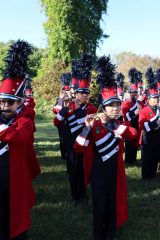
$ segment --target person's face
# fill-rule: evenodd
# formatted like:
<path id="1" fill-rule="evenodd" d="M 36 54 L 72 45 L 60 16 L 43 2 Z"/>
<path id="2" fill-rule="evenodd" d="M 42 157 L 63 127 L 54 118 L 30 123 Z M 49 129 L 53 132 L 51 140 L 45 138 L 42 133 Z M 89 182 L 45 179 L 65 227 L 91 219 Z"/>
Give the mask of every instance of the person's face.
<path id="1" fill-rule="evenodd" d="M 120 114 L 121 108 L 121 104 L 118 102 L 112 102 L 114 103 L 110 103 L 109 105 L 104 106 L 104 112 L 107 117 L 113 119 L 111 118 L 115 118 Z"/>
<path id="2" fill-rule="evenodd" d="M 4 110 L 4 114 L 8 117 L 12 116 L 16 111 L 18 107 L 19 105 L 20 107 L 20 102 L 16 100 L 8 99 L 0 99 L 0 106 L 1 110 Z M 10 112 L 5 112 L 5 111 L 9 111 Z"/>
<path id="3" fill-rule="evenodd" d="M 138 92 L 131 92 L 130 95 L 132 99 L 137 99 L 138 97 Z"/>
<path id="4" fill-rule="evenodd" d="M 149 105 L 154 106 L 158 106 L 159 102 L 159 98 L 157 97 L 153 98 L 149 98 L 148 101 Z"/>
<path id="5" fill-rule="evenodd" d="M 71 97 L 72 95 L 74 98 L 75 92 L 75 91 L 73 87 L 71 87 L 70 90 Z"/>
<path id="6" fill-rule="evenodd" d="M 76 92 L 76 98 L 80 100 L 81 104 L 84 104 L 88 102 L 89 98 L 89 93 L 83 92 L 82 93 L 78 92 L 77 94 Z"/>

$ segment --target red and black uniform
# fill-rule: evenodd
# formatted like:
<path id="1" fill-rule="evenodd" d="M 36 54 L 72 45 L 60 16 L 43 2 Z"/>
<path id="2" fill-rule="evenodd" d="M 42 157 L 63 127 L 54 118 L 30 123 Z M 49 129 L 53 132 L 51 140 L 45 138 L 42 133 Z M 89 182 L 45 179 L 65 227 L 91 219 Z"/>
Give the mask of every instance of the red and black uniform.
<path id="1" fill-rule="evenodd" d="M 112 119 L 108 123 L 104 124 L 99 120 L 95 120 L 93 127 L 90 130 L 90 127 L 84 127 L 82 131 L 76 139 L 74 146 L 74 150 L 78 153 L 83 153 L 84 158 L 85 180 L 86 186 L 91 179 L 92 192 L 93 204 L 93 220 L 94 240 L 104 240 L 108 237 L 107 239 L 113 239 L 114 237 L 116 226 L 117 228 L 128 220 L 128 216 L 127 201 L 126 184 L 125 169 L 123 159 L 124 146 L 123 145 L 123 138 L 129 139 L 131 140 L 136 137 L 137 133 L 135 129 L 126 125 L 118 120 Z"/>
<path id="2" fill-rule="evenodd" d="M 139 127 L 142 131 L 141 140 L 141 146 L 142 170 L 142 178 L 145 179 L 149 179 L 155 176 L 156 174 L 158 162 L 160 158 L 160 128 L 158 124 L 157 125 L 157 121 L 159 118 L 159 107 L 153 107 L 149 105 L 148 105 L 141 110 L 139 114 Z"/>
<path id="3" fill-rule="evenodd" d="M 137 137 L 132 140 L 125 140 L 125 163 L 134 164 L 136 161 L 138 144 L 140 135 L 140 131 L 138 129 L 138 115 L 135 114 L 135 110 L 140 107 L 143 108 L 144 106 L 143 102 L 142 101 L 138 101 L 129 99 L 123 102 L 122 103 L 122 107 L 121 105 L 122 111 L 122 115 L 125 121 L 129 121 L 130 122 L 132 127 L 134 127 L 137 131 L 138 132 Z"/>
<path id="4" fill-rule="evenodd" d="M 60 146 L 60 150 L 62 159 L 65 160 L 66 158 L 65 150 L 64 141 L 64 136 L 63 138 L 64 131 L 65 127 L 64 129 L 64 124 L 61 124 L 57 126 L 59 138 Z M 54 114 L 58 114 L 59 112 L 62 108 L 63 99 L 62 101 L 61 97 L 56 103 L 54 107 L 53 108 L 53 112 Z"/>
<path id="5" fill-rule="evenodd" d="M 89 114 L 96 113 L 97 109 L 93 104 L 89 103 L 81 105 L 79 109 L 75 109 L 75 103 L 71 102 L 68 108 L 63 107 L 60 111 L 56 116 L 54 120 L 54 125 L 57 126 L 64 125 L 64 133 L 63 137 L 64 137 L 65 148 L 67 163 L 67 171 L 69 175 L 69 179 L 71 192 L 73 201 L 76 200 L 74 201 L 82 200 L 86 198 L 86 192 L 84 184 L 84 177 L 83 162 L 83 158 L 82 154 L 76 154 L 73 149 L 73 145 L 77 136 L 78 136 L 82 129 L 83 128 L 86 115 Z"/>
<path id="6" fill-rule="evenodd" d="M 28 106 L 34 109 L 36 104 L 35 105 L 35 101 L 33 97 L 26 97 L 25 100 L 24 105 Z"/>
<path id="7" fill-rule="evenodd" d="M 6 118 L 1 113 L 0 119 L 1 123 L 0 128 L 0 139 L 1 143 L 0 150 L 1 159 L 0 164 L 0 176 L 1 180 L 0 183 L 0 195 L 4 197 L 0 199 L 0 206 L 1 210 L 0 219 L 0 228 L 1 238 L 6 240 L 11 239 L 18 239 L 22 233 L 22 239 L 27 239 L 24 235 L 30 226 L 30 210 L 35 202 L 35 194 L 34 190 L 32 186 L 32 180 L 40 173 L 40 169 L 37 161 L 36 156 L 33 145 L 33 134 L 34 130 L 33 123 L 30 119 L 23 116 L 17 114 L 10 119 Z M 30 154 L 26 153 L 30 152 Z"/>

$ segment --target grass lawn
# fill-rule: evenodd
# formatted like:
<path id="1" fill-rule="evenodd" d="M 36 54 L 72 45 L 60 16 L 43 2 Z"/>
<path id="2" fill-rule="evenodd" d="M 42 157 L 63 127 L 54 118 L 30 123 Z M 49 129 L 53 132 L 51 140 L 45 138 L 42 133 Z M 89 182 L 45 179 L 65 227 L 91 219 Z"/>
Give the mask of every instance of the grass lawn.
<path id="1" fill-rule="evenodd" d="M 66 175 L 65 161 L 61 160 L 60 155 L 58 137 L 56 128 L 53 127 L 52 120 L 50 122 L 39 120 L 37 123 L 37 131 L 35 135 L 35 146 L 39 161 L 41 165 L 42 173 L 35 179 L 34 184 L 37 194 L 37 204 L 32 210 L 32 227 L 29 232 L 29 240 L 92 240 L 92 211 L 91 213 L 92 206 L 91 199 L 89 202 L 89 207 L 85 207 L 79 204 L 77 207 L 72 207 L 70 200 L 69 184 Z M 120 240 L 160 240 L 160 175 L 151 181 L 141 181 L 140 172 L 140 160 L 138 159 L 136 166 L 126 168 L 128 190 L 129 220 L 122 228 L 117 231 L 116 239 Z M 88 191 L 89 196 L 91 196 L 89 187 Z M 140 158 L 140 153 L 138 153 L 138 158 Z"/>

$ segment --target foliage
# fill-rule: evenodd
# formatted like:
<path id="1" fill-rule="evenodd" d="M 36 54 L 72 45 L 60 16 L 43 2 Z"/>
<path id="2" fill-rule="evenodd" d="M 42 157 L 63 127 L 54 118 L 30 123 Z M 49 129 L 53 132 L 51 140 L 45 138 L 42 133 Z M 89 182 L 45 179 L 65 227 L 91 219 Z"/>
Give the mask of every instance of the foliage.
<path id="1" fill-rule="evenodd" d="M 40 161 L 42 172 L 39 177 L 35 178 L 34 184 L 37 194 L 37 204 L 32 210 L 32 227 L 28 234 L 30 240 L 42 240 L 46 239 L 49 240 L 56 239 L 63 240 L 61 239 L 70 240 L 85 240 L 92 239 L 92 205 L 90 188 L 88 189 L 89 201 L 89 206 L 87 207 L 80 204 L 76 207 L 72 207 L 70 200 L 70 193 L 68 179 L 66 173 L 66 161 L 61 160 L 60 156 L 57 129 L 53 127 L 52 118 L 50 118 L 49 123 L 43 120 L 36 122 L 37 131 L 35 137 L 35 146 L 39 161 Z M 141 169 L 140 154 L 138 154 L 138 160 L 136 165 L 131 167 L 126 167 L 128 195 L 129 215 L 129 220 L 124 226 L 117 231 L 116 239 L 123 240 L 156 240 L 160 239 L 159 220 L 160 213 L 159 200 L 160 196 L 159 181 L 159 176 L 150 181 L 141 181 Z"/>
<path id="2" fill-rule="evenodd" d="M 72 58 L 78 57 L 80 52 L 85 51 L 89 51 L 95 56 L 96 48 L 101 40 L 102 39 L 107 36 L 103 34 L 103 32 L 100 26 L 100 21 L 102 18 L 102 14 L 106 12 L 108 0 L 63 0 L 59 1 L 55 0 L 41 0 L 41 3 L 47 17 L 47 20 L 44 26 L 45 31 L 48 37 L 48 41 L 50 49 L 49 57 L 53 60 L 54 59 L 62 59 L 69 63 Z"/>
<path id="3" fill-rule="evenodd" d="M 58 97 L 61 88 L 60 79 L 62 73 L 69 71 L 68 67 L 65 65 L 64 61 L 55 62 L 51 62 L 49 58 L 47 58 L 47 51 L 45 52 L 46 56 L 42 58 L 42 60 L 43 68 L 39 69 L 38 74 L 38 76 L 34 79 L 33 83 L 34 89 L 34 94 L 36 101 L 36 108 L 37 114 L 43 115 L 43 116 L 47 117 L 51 116 L 53 107 L 55 101 L 55 97 Z"/>
<path id="4" fill-rule="evenodd" d="M 33 47 L 33 52 L 31 56 L 30 55 L 30 60 L 29 64 L 30 74 L 29 74 L 31 78 L 33 78 L 37 76 L 38 69 L 40 68 L 41 64 L 41 60 L 43 55 L 44 49 L 39 48 L 35 47 Z"/>
<path id="5" fill-rule="evenodd" d="M 2 42 L 0 42 L 0 79 L 2 79 L 4 70 L 5 68 L 5 64 L 4 60 L 7 54 L 8 49 L 9 47 L 13 42 L 14 41 L 10 41 L 6 44 Z"/>
<path id="6" fill-rule="evenodd" d="M 44 50 L 33 46 L 33 52 L 29 58 L 29 62 L 30 76 L 32 78 L 36 76 L 37 76 L 37 72 L 39 67 L 40 67 L 42 55 Z M 7 54 L 7 52 L 9 48 L 9 46 L 15 41 L 11 40 L 10 41 L 5 44 L 6 43 L 0 42 L 0 79 L 2 79 L 5 67 L 5 62 L 3 61 Z"/>
<path id="7" fill-rule="evenodd" d="M 93 72 L 92 75 L 92 80 L 90 88 L 90 102 L 94 104 L 98 109 L 99 106 L 98 99 L 98 95 L 100 91 L 99 88 L 99 87 L 96 81 L 96 72 Z"/>
<path id="8" fill-rule="evenodd" d="M 137 55 L 131 52 L 122 52 L 116 56 L 117 64 L 117 70 L 118 72 L 122 72 L 125 76 L 125 81 L 128 86 L 128 80 L 129 80 L 128 76 L 128 72 L 130 68 L 135 67 L 135 68 L 143 73 L 143 81 L 146 86 L 146 84 L 145 73 L 148 67 L 152 67 L 154 71 L 160 68 L 160 59 L 158 58 L 154 58 L 150 56 L 146 55 L 143 56 Z"/>

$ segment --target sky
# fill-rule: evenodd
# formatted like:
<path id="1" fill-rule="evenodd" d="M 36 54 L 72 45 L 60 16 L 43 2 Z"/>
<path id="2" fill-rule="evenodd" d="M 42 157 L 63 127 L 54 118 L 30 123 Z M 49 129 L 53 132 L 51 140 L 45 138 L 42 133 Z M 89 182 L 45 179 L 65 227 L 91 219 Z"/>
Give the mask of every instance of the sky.
<path id="1" fill-rule="evenodd" d="M 135 1 L 131 0 L 109 0 L 107 14 L 103 16 L 103 22 L 101 26 L 105 33 L 111 36 L 104 40 L 97 52 L 99 56 L 106 54 L 114 55 L 123 51 L 132 52 L 139 55 L 149 55 L 153 57 L 160 57 L 160 12 L 160 0 L 139 0 Z M 48 40 L 43 28 L 43 24 L 46 19 L 45 15 L 40 5 L 39 0 L 0 0 L 0 42 L 7 42 L 10 40 L 22 39 L 27 41 L 38 47 L 45 47 Z"/>

